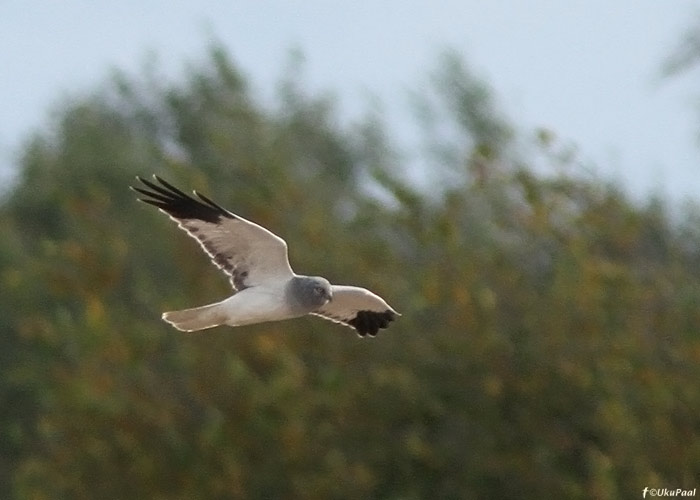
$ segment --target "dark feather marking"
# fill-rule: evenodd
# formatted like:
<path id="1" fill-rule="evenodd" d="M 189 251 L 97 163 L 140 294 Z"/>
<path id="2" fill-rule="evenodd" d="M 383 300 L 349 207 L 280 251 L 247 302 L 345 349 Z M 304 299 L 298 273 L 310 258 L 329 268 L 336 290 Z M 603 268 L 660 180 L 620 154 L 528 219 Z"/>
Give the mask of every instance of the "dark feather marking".
<path id="1" fill-rule="evenodd" d="M 210 250 L 213 255 L 213 260 L 220 268 L 229 273 L 233 273 L 235 269 L 231 264 L 229 260 L 230 257 L 228 255 L 219 253 L 220 254 L 215 254 Z"/>
<path id="2" fill-rule="evenodd" d="M 154 179 L 155 179 L 163 185 L 159 186 L 156 184 L 147 180 L 137 176 L 138 181 L 139 180 L 148 187 L 164 196 L 168 199 L 185 198 L 189 198 L 189 196 L 165 181 L 159 177 L 154 175 Z"/>
<path id="3" fill-rule="evenodd" d="M 240 291 L 248 287 L 246 280 L 248 276 L 248 271 L 240 266 L 234 265 L 231 261 L 232 256 L 224 253 L 216 253 L 207 240 L 199 239 L 214 263 L 221 269 L 231 277 L 230 281 L 232 285 L 236 290 Z"/>
<path id="4" fill-rule="evenodd" d="M 131 186 L 132 190 L 148 197 L 138 199 L 162 210 L 172 217 L 183 221 L 190 220 L 196 220 L 217 224 L 223 216 L 232 220 L 237 217 L 207 197 L 195 191 L 194 193 L 198 200 L 190 196 L 161 178 L 154 175 L 155 179 L 160 185 L 137 176 L 137 179 L 149 189 Z M 239 291 L 247 288 L 246 279 L 248 275 L 247 269 L 231 262 L 232 256 L 225 253 L 217 253 L 216 249 L 207 239 L 198 227 L 180 222 L 180 226 L 197 239 L 217 266 L 231 276 L 231 284 Z"/>
<path id="5" fill-rule="evenodd" d="M 245 281 L 248 276 L 248 270 L 243 270 L 233 269 L 232 276 L 231 280 L 234 287 L 239 291 L 247 288 Z"/>
<path id="6" fill-rule="evenodd" d="M 229 214 L 229 212 L 213 201 L 204 195 L 194 190 L 194 194 L 203 201 L 209 205 L 209 206 L 226 214 Z"/>
<path id="7" fill-rule="evenodd" d="M 377 312 L 365 310 L 361 311 L 358 311 L 355 317 L 345 322 L 355 328 L 359 335 L 363 337 L 366 335 L 374 336 L 378 333 L 379 329 L 383 329 L 388 327 L 389 323 L 395 319 L 395 313 L 390 310 L 383 312 Z"/>
<path id="8" fill-rule="evenodd" d="M 131 187 L 137 192 L 149 197 L 139 200 L 157 207 L 176 219 L 195 219 L 211 223 L 217 223 L 223 216 L 234 220 L 235 216 L 208 198 L 198 193 L 195 194 L 201 201 L 191 197 L 158 176 L 153 176 L 160 185 L 137 176 L 137 179 L 151 190 L 150 191 L 139 187 Z"/>
<path id="9" fill-rule="evenodd" d="M 154 177 L 161 185 L 172 193 L 180 197 L 185 198 L 192 199 L 191 197 L 182 191 L 158 176 L 154 174 Z"/>
<path id="10" fill-rule="evenodd" d="M 130 186 L 131 189 L 139 193 L 150 197 L 156 200 L 167 203 L 171 198 L 161 194 L 157 192 L 151 192 L 139 187 Z"/>

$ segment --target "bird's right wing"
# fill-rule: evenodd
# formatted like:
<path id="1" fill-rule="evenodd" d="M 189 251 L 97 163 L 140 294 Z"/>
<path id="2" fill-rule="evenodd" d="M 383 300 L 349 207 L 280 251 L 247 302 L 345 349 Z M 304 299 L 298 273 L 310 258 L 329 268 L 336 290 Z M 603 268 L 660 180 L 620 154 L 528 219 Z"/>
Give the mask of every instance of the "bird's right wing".
<path id="1" fill-rule="evenodd" d="M 400 315 L 380 297 L 366 289 L 352 286 L 332 285 L 332 299 L 326 304 L 312 314 L 316 315 L 335 322 L 340 323 L 355 329 L 360 336 L 370 335 L 375 336 L 380 329 L 388 327 L 390 322 Z"/>
<path id="2" fill-rule="evenodd" d="M 287 246 L 284 240 L 268 230 L 226 210 L 205 196 L 195 191 L 194 194 L 198 199 L 191 197 L 162 179 L 154 175 L 158 184 L 137 177 L 148 189 L 133 186 L 132 189 L 148 197 L 139 200 L 157 207 L 175 221 L 187 234 L 196 239 L 217 266 L 230 276 L 233 287 L 239 291 L 246 288 L 270 281 L 285 281 L 294 275 L 288 260 Z"/>

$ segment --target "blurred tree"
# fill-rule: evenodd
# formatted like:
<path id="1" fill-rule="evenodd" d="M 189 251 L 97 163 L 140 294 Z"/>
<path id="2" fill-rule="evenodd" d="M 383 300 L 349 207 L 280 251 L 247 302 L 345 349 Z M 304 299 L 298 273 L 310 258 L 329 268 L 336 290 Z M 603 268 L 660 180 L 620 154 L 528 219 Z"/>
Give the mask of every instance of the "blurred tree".
<path id="1" fill-rule="evenodd" d="M 700 15 L 696 14 L 693 19 L 689 22 L 689 26 L 679 40 L 676 46 L 665 59 L 661 67 L 661 72 L 664 77 L 679 77 L 680 75 L 688 73 L 697 68 L 700 58 Z"/>
<path id="2" fill-rule="evenodd" d="M 696 16 L 691 22 L 685 32 L 680 38 L 676 47 L 667 57 L 663 64 L 662 69 L 665 74 L 670 75 L 674 75 L 687 70 L 697 65 L 700 60 L 700 16 Z"/>
<path id="3" fill-rule="evenodd" d="M 30 140 L 19 166 L 19 180 L 0 207 L 1 352 L 0 496 L 13 498 L 618 498 L 654 485 L 696 486 L 700 457 L 700 394 L 694 389 L 700 376 L 700 238 L 697 209 L 689 206 L 673 221 L 661 200 L 632 204 L 620 190 L 584 174 L 551 133 L 537 135 L 537 160 L 519 150 L 510 121 L 496 110 L 489 88 L 452 54 L 444 58 L 419 106 L 429 153 L 423 163 L 444 181 L 426 192 L 405 181 L 387 129 L 375 113 L 359 124 L 343 124 L 330 96 L 308 96 L 296 68 L 281 82 L 278 106 L 268 110 L 257 102 L 245 77 L 216 45 L 181 84 L 168 84 L 153 73 L 138 81 L 120 73 L 105 90 L 65 103 L 50 126 Z M 207 302 L 228 293 L 227 284 L 193 242 L 152 211 L 139 206 L 126 188 L 135 176 L 152 172 L 201 191 L 287 238 L 294 268 L 378 289 L 405 315 L 390 329 L 373 341 L 361 341 L 349 330 L 313 318 L 184 336 L 159 321 L 159 311 Z"/>

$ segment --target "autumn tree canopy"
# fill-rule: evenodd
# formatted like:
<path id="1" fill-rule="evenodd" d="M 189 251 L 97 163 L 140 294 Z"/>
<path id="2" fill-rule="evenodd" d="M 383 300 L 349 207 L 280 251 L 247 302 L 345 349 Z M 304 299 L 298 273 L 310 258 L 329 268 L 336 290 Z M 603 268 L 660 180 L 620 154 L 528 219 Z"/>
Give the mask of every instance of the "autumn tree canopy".
<path id="1" fill-rule="evenodd" d="M 630 201 L 622 190 L 586 173 L 551 131 L 517 132 L 486 84 L 455 56 L 443 57 L 420 101 L 418 119 L 426 141 L 420 164 L 435 182 L 423 187 L 407 180 L 407 159 L 392 142 L 392 131 L 375 112 L 352 124 L 341 118 L 333 98 L 308 94 L 298 76 L 281 82 L 276 103 L 265 107 L 244 75 L 220 47 L 213 47 L 204 61 L 179 83 L 121 75 L 92 94 L 70 100 L 28 141 L 17 167 L 17 181 L 0 204 L 0 358 L 0 495 L 4 498 L 320 499 L 517 498 L 624 498 L 649 487 L 697 487 L 700 451 L 700 211 L 689 205 L 670 216 L 663 200 Z M 210 195 L 222 204 L 278 233 L 289 242 L 291 262 L 297 271 L 375 289 L 404 315 L 376 340 L 359 339 L 350 329 L 309 318 L 187 335 L 160 322 L 160 311 L 210 302 L 229 293 L 228 284 L 194 243 L 161 216 L 137 203 L 128 188 L 135 176 L 155 174 Z"/>

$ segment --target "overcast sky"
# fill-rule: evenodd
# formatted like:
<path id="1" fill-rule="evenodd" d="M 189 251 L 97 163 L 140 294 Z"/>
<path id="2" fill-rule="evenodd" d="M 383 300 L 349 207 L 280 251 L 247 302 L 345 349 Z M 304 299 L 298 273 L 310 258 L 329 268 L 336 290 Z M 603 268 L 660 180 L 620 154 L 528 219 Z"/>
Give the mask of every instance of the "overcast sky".
<path id="1" fill-rule="evenodd" d="M 339 96 L 344 113 L 359 114 L 367 108 L 369 94 L 382 100 L 388 121 L 399 129 L 409 105 L 408 91 L 417 88 L 444 48 L 455 49 L 469 65 L 494 87 L 500 106 L 522 131 L 541 126 L 555 131 L 562 140 L 577 143 L 583 157 L 595 163 L 601 172 L 624 183 L 635 194 L 661 193 L 678 199 L 688 196 L 700 200 L 700 152 L 695 137 L 700 128 L 700 111 L 692 107 L 700 96 L 697 73 L 666 81 L 659 77 L 661 62 L 673 50 L 685 30 L 700 13 L 697 3 L 689 0 L 491 0 L 347 2 L 314 0 L 296 1 L 266 0 L 158 0 L 121 2 L 0 0 L 0 160 L 6 174 L 29 131 L 46 124 L 48 112 L 61 96 L 90 90 L 107 78 L 112 67 L 136 74 L 150 53 L 156 53 L 163 71 L 176 78 L 184 69 L 185 63 L 202 57 L 211 35 L 221 41 L 264 96 L 281 74 L 291 48 L 299 48 L 306 57 L 306 79 L 314 89 L 330 89 Z"/>

